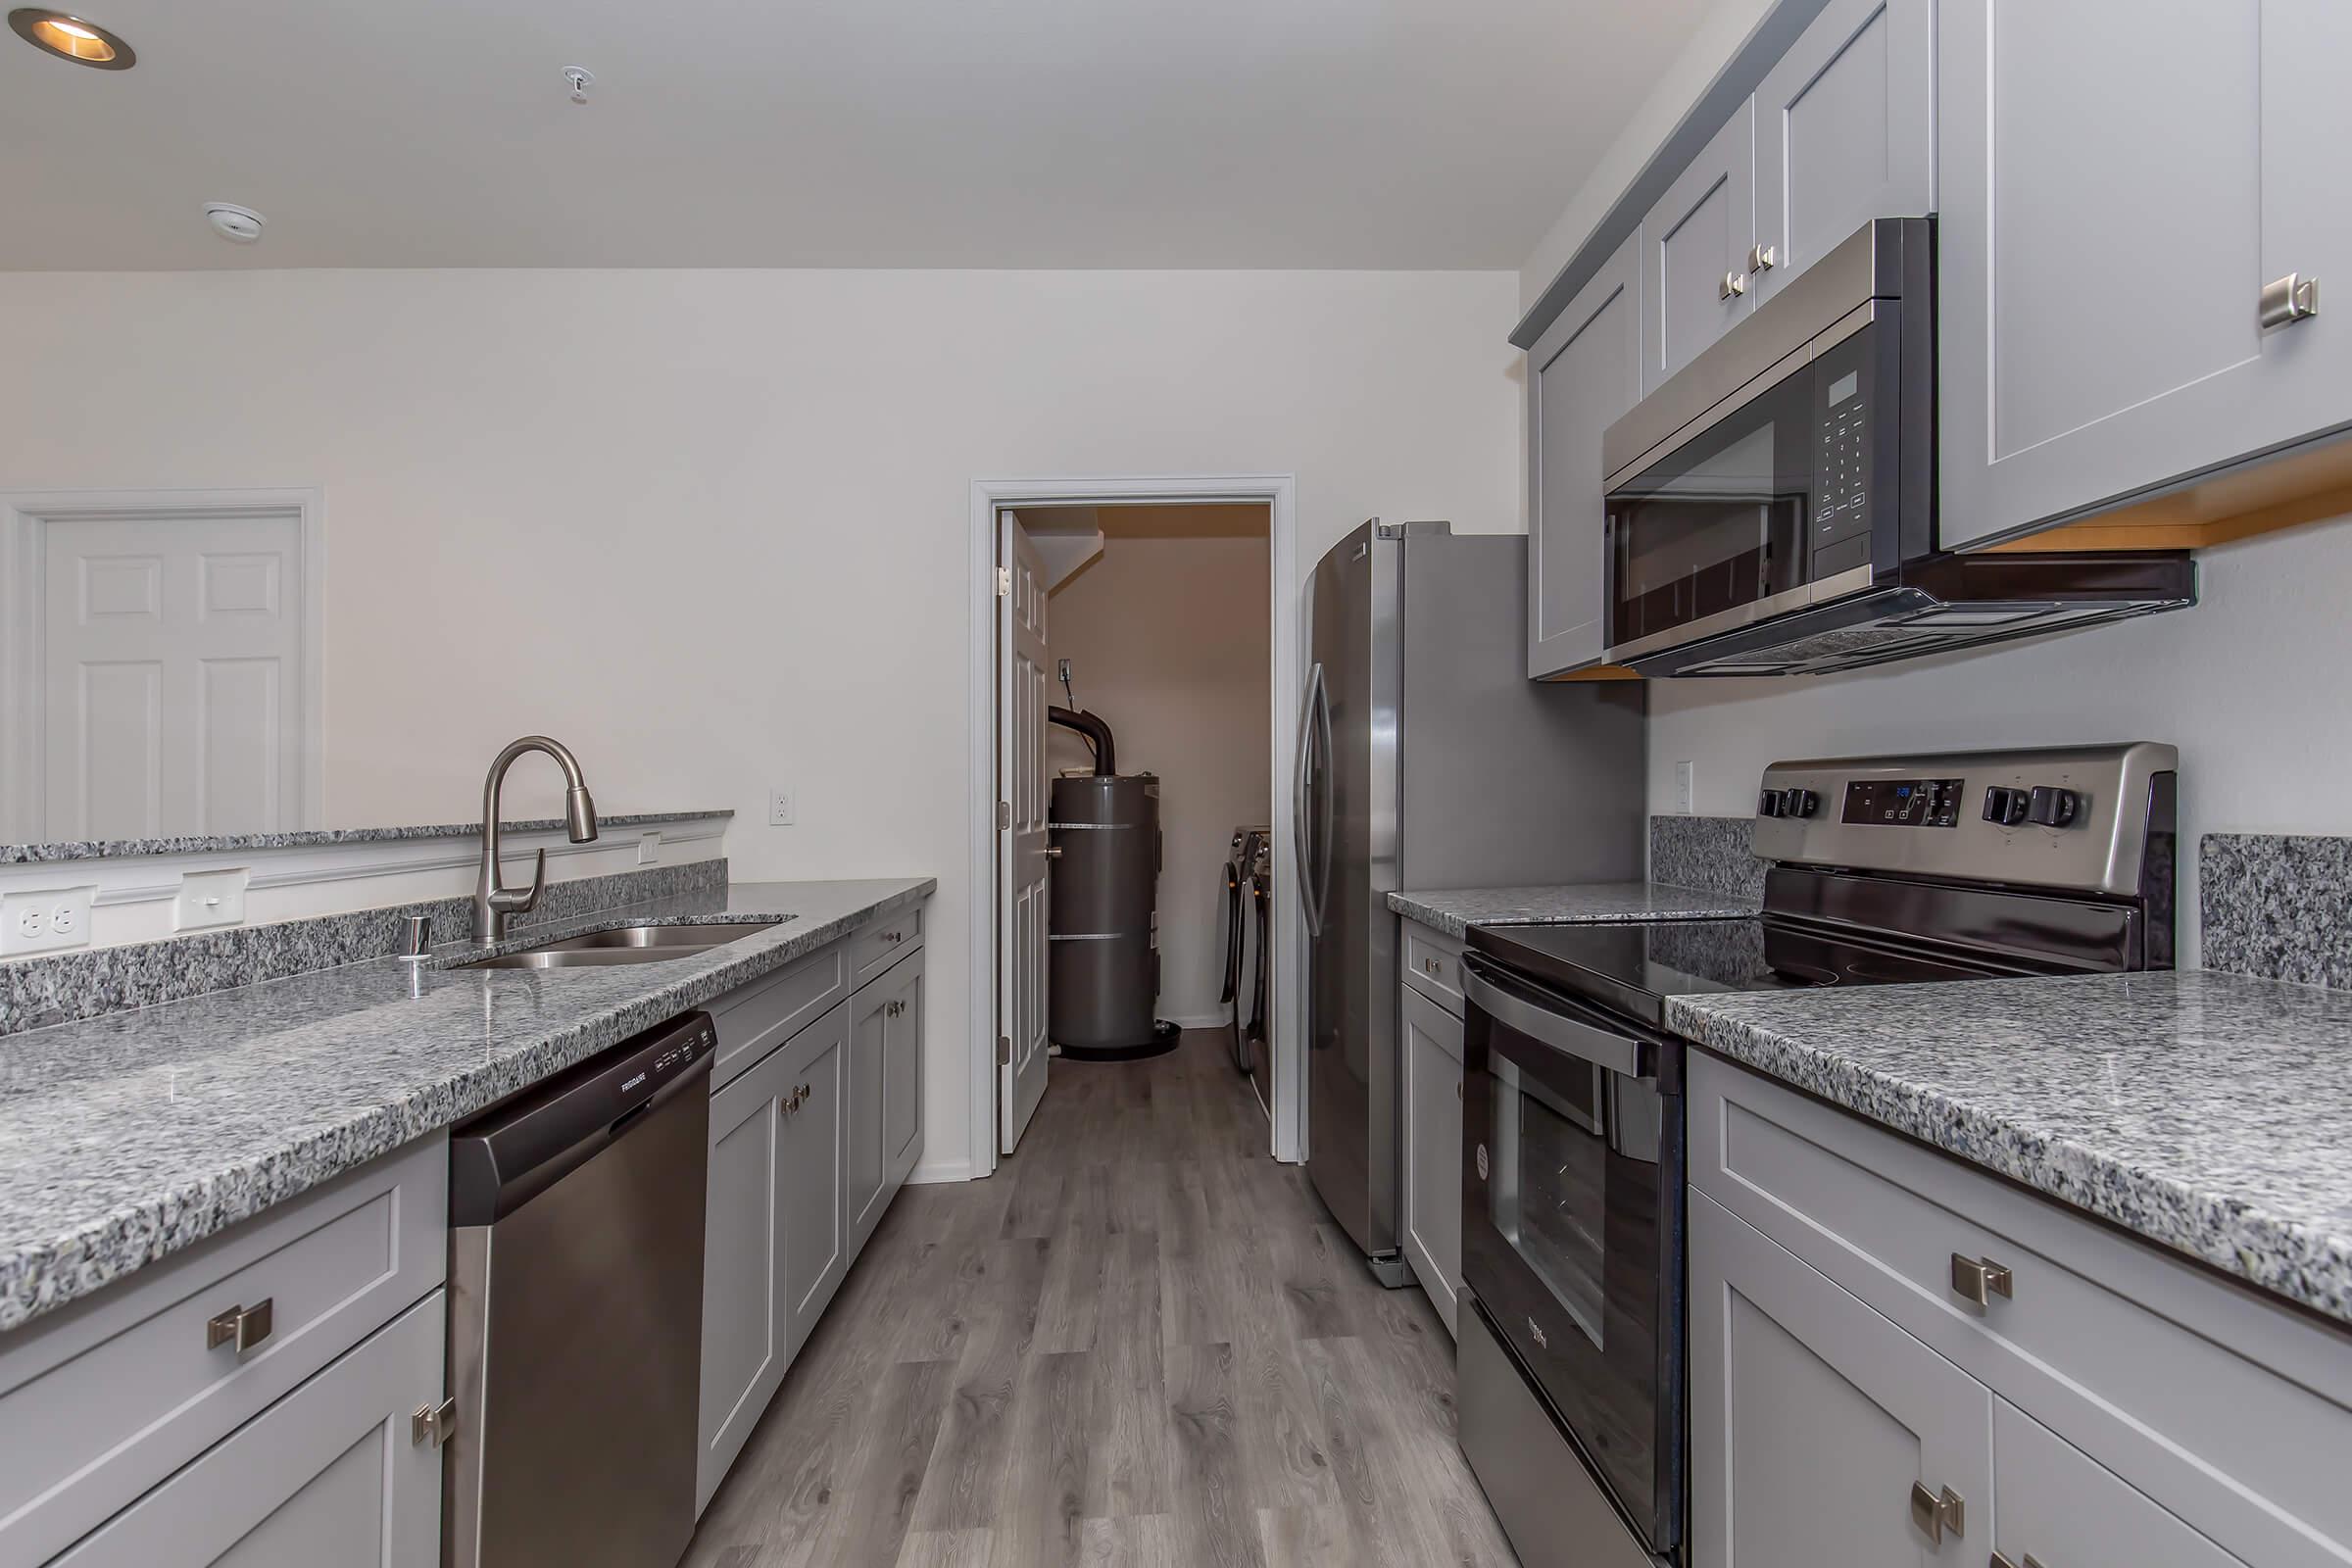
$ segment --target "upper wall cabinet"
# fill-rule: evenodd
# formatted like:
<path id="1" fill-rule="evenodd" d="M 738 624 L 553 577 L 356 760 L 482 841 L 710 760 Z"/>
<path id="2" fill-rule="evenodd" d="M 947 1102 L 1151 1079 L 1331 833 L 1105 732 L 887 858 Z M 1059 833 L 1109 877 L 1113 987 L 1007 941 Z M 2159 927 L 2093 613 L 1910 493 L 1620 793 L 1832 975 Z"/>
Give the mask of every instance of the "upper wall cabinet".
<path id="1" fill-rule="evenodd" d="M 1744 101 L 1699 156 L 1674 182 L 1645 218 L 1642 230 L 1644 319 L 1642 343 L 1643 386 L 1656 387 L 1744 317 L 1750 305 L 1747 262 L 1754 232 L 1754 100 Z"/>
<path id="2" fill-rule="evenodd" d="M 1754 243 L 1743 259 L 1752 301 L 1767 301 L 1791 278 L 1873 218 L 1925 216 L 1935 210 L 1935 0 L 1832 0 L 1758 86 L 1754 104 L 1755 166 Z"/>
<path id="3" fill-rule="evenodd" d="M 2312 278 L 2352 288 L 2352 214 L 2341 161 L 2352 110 L 2340 78 L 2352 51 L 2352 5 L 2321 0 L 1943 0 L 1938 25 L 1940 542 L 1949 549 L 1992 540 L 2352 422 L 2352 310 L 2310 315 Z"/>
<path id="4" fill-rule="evenodd" d="M 1528 568 L 1529 675 L 1537 679 L 1598 663 L 1605 649 L 1605 528 L 1601 442 L 1603 431 L 1638 401 L 1642 389 L 1641 235 L 1625 242 L 1531 350 L 1527 382 L 1531 515 Z"/>

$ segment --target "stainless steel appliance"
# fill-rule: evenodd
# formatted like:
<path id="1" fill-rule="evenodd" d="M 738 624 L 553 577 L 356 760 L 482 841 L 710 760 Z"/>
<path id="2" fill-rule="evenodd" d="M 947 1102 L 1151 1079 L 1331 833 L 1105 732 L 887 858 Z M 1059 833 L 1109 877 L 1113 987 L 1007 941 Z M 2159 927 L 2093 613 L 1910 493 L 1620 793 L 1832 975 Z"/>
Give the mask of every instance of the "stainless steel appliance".
<path id="1" fill-rule="evenodd" d="M 1514 535 L 1453 535 L 1446 523 L 1380 524 L 1375 518 L 1345 537 L 1318 564 L 1309 591 L 1311 666 L 1302 710 L 1294 829 L 1309 947 L 1306 1164 L 1319 1194 L 1386 1284 L 1408 1278 L 1398 1248 L 1399 1168 L 1396 918 L 1385 903 L 1390 890 L 1627 878 L 1641 874 L 1644 825 L 1643 699 L 1638 683 L 1531 684 L 1525 677 L 1525 538 Z"/>
<path id="2" fill-rule="evenodd" d="M 1459 1399 L 1460 1444 L 1528 1568 L 1642 1568 L 1682 1561 L 1685 1539 L 1684 1043 L 1663 1026 L 1671 995 L 2166 968 L 2173 964 L 2176 751 L 2140 743 L 2063 750 L 1777 763 L 1765 773 L 1751 847 L 1772 863 L 1761 916 L 1751 919 L 1592 926 L 1473 928 L 1465 960 L 1463 1301 Z"/>
<path id="3" fill-rule="evenodd" d="M 681 1556 L 694 1531 L 709 1094 L 715 1026 L 698 1011 L 617 1046 L 454 1129 L 451 1147 L 450 1356 L 455 1427 L 444 1450 L 444 1562 L 451 1568 L 666 1568 Z"/>
<path id="4" fill-rule="evenodd" d="M 1821 672 L 2087 625 L 2194 604 L 2195 568 L 2185 552 L 1939 554 L 1936 531 L 1935 223 L 1929 219 L 1886 219 L 1866 224 L 1647 396 L 1605 432 L 1608 659 L 1650 675 L 1755 675 Z"/>
<path id="5" fill-rule="evenodd" d="M 1249 906 L 1249 1021 L 1243 1033 L 1251 1087 L 1262 1111 L 1271 1116 L 1272 1077 L 1272 1041 L 1269 1018 L 1271 947 L 1274 928 L 1274 884 L 1273 846 L 1269 830 L 1258 830 L 1251 836 L 1246 883 Z"/>
<path id="6" fill-rule="evenodd" d="M 1251 864 L 1269 829 L 1246 826 L 1234 829 L 1220 882 L 1224 961 L 1220 1005 L 1231 1006 L 1230 1051 L 1237 1070 L 1247 1075 L 1252 1071 L 1250 1032 L 1254 1008 L 1250 961 L 1254 922 L 1250 894 Z"/>

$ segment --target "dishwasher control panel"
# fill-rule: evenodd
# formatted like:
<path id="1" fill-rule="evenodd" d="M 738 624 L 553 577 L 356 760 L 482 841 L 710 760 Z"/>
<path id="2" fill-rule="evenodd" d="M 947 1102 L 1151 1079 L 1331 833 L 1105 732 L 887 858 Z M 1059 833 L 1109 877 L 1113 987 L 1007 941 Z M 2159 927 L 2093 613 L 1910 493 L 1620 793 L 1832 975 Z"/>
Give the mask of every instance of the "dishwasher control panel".
<path id="1" fill-rule="evenodd" d="M 714 1053 L 716 1046 L 714 1025 L 707 1016 L 686 1030 L 672 1037 L 649 1062 L 640 1062 L 638 1073 L 623 1081 L 619 1087 L 622 1095 L 632 1095 L 636 1090 L 649 1086 L 656 1089 L 672 1074 Z"/>

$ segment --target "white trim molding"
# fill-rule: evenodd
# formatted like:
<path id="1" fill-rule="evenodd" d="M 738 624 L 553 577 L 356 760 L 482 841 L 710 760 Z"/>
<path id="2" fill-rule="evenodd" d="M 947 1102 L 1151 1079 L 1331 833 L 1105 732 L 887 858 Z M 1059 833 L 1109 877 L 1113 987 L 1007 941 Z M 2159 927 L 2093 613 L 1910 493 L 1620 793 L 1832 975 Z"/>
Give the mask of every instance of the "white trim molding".
<path id="1" fill-rule="evenodd" d="M 299 817 L 288 828 L 314 828 L 323 824 L 325 549 L 323 494 L 318 488 L 252 488 L 208 490 L 27 491 L 0 495 L 0 841 L 24 843 L 45 840 L 40 737 L 31 715 L 39 709 L 25 695 L 41 677 L 42 603 L 41 589 L 42 530 L 52 522 L 83 519 L 226 516 L 270 514 L 298 519 L 303 586 L 302 649 L 303 729 L 306 740 Z"/>
<path id="2" fill-rule="evenodd" d="M 987 1176 L 997 1166 L 997 951 L 996 589 L 997 514 L 1005 508 L 1235 503 L 1267 505 L 1270 511 L 1272 656 L 1270 707 L 1272 820 L 1291 821 L 1296 734 L 1295 694 L 1299 690 L 1303 643 L 1302 590 L 1298 579 L 1296 479 L 1291 473 L 973 480 L 970 497 L 968 682 L 971 924 L 966 1042 L 969 1063 L 969 1177 Z M 1291 833 L 1275 833 L 1276 910 L 1285 936 L 1274 948 L 1272 1013 L 1275 1076 L 1270 1151 L 1278 1160 L 1304 1158 L 1304 941 Z M 913 1180 L 952 1180 L 946 1164 L 919 1170 Z"/>

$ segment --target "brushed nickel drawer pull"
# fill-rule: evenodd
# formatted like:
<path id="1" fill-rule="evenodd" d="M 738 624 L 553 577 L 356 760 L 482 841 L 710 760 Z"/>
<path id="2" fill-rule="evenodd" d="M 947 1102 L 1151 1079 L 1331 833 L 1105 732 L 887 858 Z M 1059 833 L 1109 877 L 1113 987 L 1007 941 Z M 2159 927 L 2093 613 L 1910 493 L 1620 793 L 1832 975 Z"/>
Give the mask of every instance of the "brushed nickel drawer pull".
<path id="1" fill-rule="evenodd" d="M 1951 1289 L 1956 1293 L 1980 1307 L 1989 1307 L 1991 1297 L 2014 1298 L 2014 1279 L 2010 1269 L 1987 1258 L 1969 1258 L 1955 1251 L 1950 1258 Z"/>
<path id="2" fill-rule="evenodd" d="M 1939 1545 L 1946 1531 L 1956 1539 L 1965 1536 L 1965 1500 L 1948 1487 L 1938 1493 L 1931 1492 L 1924 1483 L 1914 1482 L 1910 1488 L 1909 1498 L 1912 1523 L 1933 1542 Z"/>
<path id="3" fill-rule="evenodd" d="M 429 1445 L 435 1447 L 445 1446 L 455 1432 L 457 1424 L 457 1401 L 453 1396 L 436 1405 L 420 1406 L 412 1415 L 412 1446 Z"/>
<path id="4" fill-rule="evenodd" d="M 1990 1568 L 2019 1568 L 2019 1564 L 1997 1549 L 1990 1554 Z M 2048 1568 L 2039 1558 L 2029 1552 L 2023 1555 L 2023 1568 Z"/>
<path id="5" fill-rule="evenodd" d="M 2314 276 L 2290 272 L 2264 286 L 2259 297 L 2258 322 L 2262 328 L 2270 329 L 2312 318 L 2319 314 L 2319 280 Z"/>
<path id="6" fill-rule="evenodd" d="M 206 1346 L 209 1350 L 232 1344 L 236 1352 L 241 1355 L 268 1339 L 273 1330 L 273 1298 L 265 1298 L 249 1307 L 233 1305 L 208 1320 Z"/>

